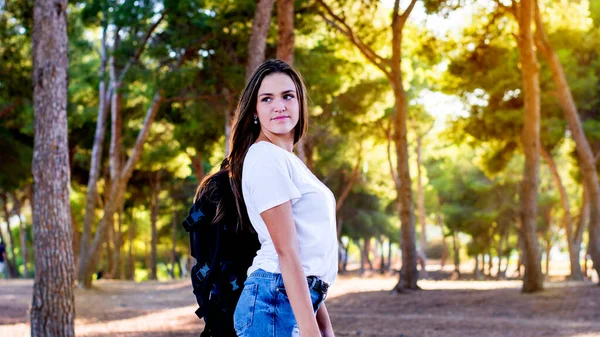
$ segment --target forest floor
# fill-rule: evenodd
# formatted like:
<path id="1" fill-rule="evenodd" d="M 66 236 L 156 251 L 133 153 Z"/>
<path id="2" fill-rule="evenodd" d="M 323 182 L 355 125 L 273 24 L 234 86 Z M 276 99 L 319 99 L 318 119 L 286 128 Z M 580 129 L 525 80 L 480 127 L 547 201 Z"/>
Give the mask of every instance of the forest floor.
<path id="1" fill-rule="evenodd" d="M 577 337 L 600 336 L 600 286 L 591 282 L 573 282 L 554 277 L 546 283 L 546 290 L 536 294 L 524 294 L 520 292 L 521 280 L 454 281 L 445 279 L 450 273 L 434 272 L 429 273 L 429 279 L 418 281 L 423 291 L 412 291 L 400 294 L 390 292 L 397 280 L 397 276 L 381 275 L 371 272 L 362 277 L 354 275 L 340 275 L 328 294 L 327 305 L 337 336 L 415 337 L 426 336 L 456 337 L 460 336 Z M 129 337 L 156 337 L 160 336 L 197 337 L 203 326 L 194 314 L 196 307 L 189 280 L 135 283 L 130 281 L 99 280 L 92 290 L 76 289 L 76 335 L 90 337 L 124 336 Z M 0 280 L 0 337 L 29 336 L 28 311 L 32 294 L 32 280 Z"/>

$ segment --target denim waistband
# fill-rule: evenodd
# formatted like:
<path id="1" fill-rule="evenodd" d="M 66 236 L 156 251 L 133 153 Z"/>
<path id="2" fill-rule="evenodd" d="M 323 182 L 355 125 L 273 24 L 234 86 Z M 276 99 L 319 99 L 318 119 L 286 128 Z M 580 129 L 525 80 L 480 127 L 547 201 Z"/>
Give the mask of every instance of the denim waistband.
<path id="1" fill-rule="evenodd" d="M 250 274 L 248 278 L 259 278 L 268 279 L 276 282 L 278 286 L 284 287 L 282 275 L 279 273 L 273 273 L 266 271 L 262 269 L 258 269 Z M 329 284 L 316 276 L 309 276 L 306 277 L 309 288 L 321 293 L 326 294 L 329 287 Z"/>

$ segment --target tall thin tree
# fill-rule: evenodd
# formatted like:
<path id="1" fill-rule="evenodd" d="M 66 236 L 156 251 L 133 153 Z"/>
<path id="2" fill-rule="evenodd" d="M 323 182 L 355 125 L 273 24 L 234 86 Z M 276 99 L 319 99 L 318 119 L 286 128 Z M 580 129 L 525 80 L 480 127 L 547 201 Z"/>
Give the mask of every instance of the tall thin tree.
<path id="1" fill-rule="evenodd" d="M 275 0 L 258 0 L 256 6 L 251 36 L 249 41 L 248 50 L 248 59 L 245 72 L 247 81 L 256 68 L 264 61 L 265 56 L 266 42 L 268 31 L 270 26 L 272 10 Z"/>
<path id="2" fill-rule="evenodd" d="M 566 78 L 565 71 L 557 54 L 550 43 L 545 30 L 539 7 L 536 0 L 535 15 L 536 28 L 535 40 L 536 46 L 540 53 L 548 64 L 551 71 L 554 84 L 555 84 L 558 101 L 561 106 L 570 131 L 572 138 L 575 142 L 576 147 L 584 183 L 587 188 L 589 202 L 591 206 L 589 209 L 589 250 L 596 271 L 600 277 L 600 182 L 598 178 L 597 164 L 589 142 L 585 135 L 576 105 L 569 85 Z M 579 252 L 581 243 L 577 241 L 577 236 L 570 238 L 570 244 L 574 247 L 573 251 Z M 578 278 L 578 274 L 573 275 Z"/>
<path id="3" fill-rule="evenodd" d="M 519 5 L 513 1 L 520 31 L 516 36 L 519 55 L 524 93 L 524 124 L 522 136 L 522 145 L 525 156 L 525 165 L 522 183 L 521 204 L 522 224 L 521 228 L 525 252 L 525 268 L 522 292 L 535 292 L 543 289 L 543 275 L 541 269 L 541 258 L 536 229 L 537 225 L 537 196 L 539 173 L 540 131 L 540 99 L 539 66 L 535 52 L 532 28 L 535 8 L 535 0 L 522 0 Z"/>
<path id="4" fill-rule="evenodd" d="M 71 238 L 70 195 L 70 175 L 68 150 L 67 103 L 68 38 L 67 33 L 67 0 L 36 0 L 34 6 L 34 26 L 32 38 L 33 54 L 34 118 L 34 150 L 32 168 L 34 183 L 35 204 L 33 210 L 35 261 L 35 278 L 31 311 L 31 337 L 44 336 L 74 336 L 74 296 L 73 292 L 74 266 Z"/>
<path id="5" fill-rule="evenodd" d="M 397 193 L 399 216 L 401 221 L 402 271 L 396 289 L 400 292 L 403 288 L 418 289 L 417 282 L 418 278 L 414 213 L 412 186 L 408 162 L 407 122 L 408 106 L 408 96 L 403 83 L 404 77 L 402 71 L 402 38 L 405 25 L 418 0 L 412 0 L 404 11 L 400 10 L 400 0 L 395 0 L 392 15 L 392 21 L 390 27 L 392 37 L 391 42 L 391 57 L 384 57 L 379 54 L 360 37 L 357 30 L 349 25 L 344 14 L 336 13 L 333 8 L 322 0 L 317 0 L 321 10 L 320 15 L 326 22 L 347 37 L 351 43 L 355 45 L 365 58 L 378 68 L 387 77 L 393 92 L 395 101 L 394 105 L 393 126 L 393 138 L 396 149 L 396 167 L 397 173 L 393 173 Z"/>

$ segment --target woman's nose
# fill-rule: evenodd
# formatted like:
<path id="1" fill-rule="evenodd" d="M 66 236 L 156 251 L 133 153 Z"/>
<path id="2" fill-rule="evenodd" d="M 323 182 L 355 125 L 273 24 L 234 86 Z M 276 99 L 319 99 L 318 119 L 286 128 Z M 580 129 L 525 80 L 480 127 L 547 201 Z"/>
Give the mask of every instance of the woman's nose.
<path id="1" fill-rule="evenodd" d="M 277 98 L 279 99 L 275 99 L 274 110 L 277 111 L 284 111 L 286 107 L 285 102 L 282 98 Z"/>

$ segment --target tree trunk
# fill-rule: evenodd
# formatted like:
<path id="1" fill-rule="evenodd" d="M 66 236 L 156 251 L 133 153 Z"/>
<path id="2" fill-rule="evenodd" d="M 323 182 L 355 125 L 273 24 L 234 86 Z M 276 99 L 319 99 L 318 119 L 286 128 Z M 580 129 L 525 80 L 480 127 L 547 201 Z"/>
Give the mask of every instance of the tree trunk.
<path id="1" fill-rule="evenodd" d="M 536 31 L 536 46 L 548 64 L 551 71 L 559 101 L 566 119 L 572 137 L 575 142 L 578 156 L 581 164 L 581 172 L 584 182 L 588 188 L 590 208 L 589 229 L 590 245 L 590 253 L 597 273 L 600 277 L 600 184 L 597 173 L 596 165 L 596 161 L 588 141 L 583 130 L 576 104 L 572 96 L 570 88 L 566 79 L 565 73 L 559 58 L 547 38 L 540 12 L 537 5 L 535 9 Z"/>
<path id="2" fill-rule="evenodd" d="M 565 230 L 570 261 L 570 274 L 569 278 L 575 280 L 582 280 L 583 278 L 581 271 L 579 259 L 579 250 L 575 250 L 574 243 L 575 243 L 575 239 L 573 231 L 573 225 L 570 212 L 570 208 L 566 191 L 559 174 L 555 162 L 549 152 L 542 146 L 540 146 L 540 152 L 550 169 L 556 186 L 559 192 L 561 203 L 564 211 L 563 222 L 563 227 Z"/>
<path id="3" fill-rule="evenodd" d="M 129 280 L 134 280 L 135 272 L 135 263 L 133 259 L 134 258 L 133 253 L 133 242 L 135 238 L 136 232 L 136 222 L 134 208 L 132 207 L 131 221 L 128 230 L 128 246 L 127 261 L 126 278 Z"/>
<path id="4" fill-rule="evenodd" d="M 348 253 L 350 242 L 350 240 L 349 239 L 347 244 L 343 246 L 344 252 L 344 256 L 342 264 L 342 271 L 345 272 L 347 271 Z"/>
<path id="5" fill-rule="evenodd" d="M 92 225 L 95 221 L 95 217 L 97 198 L 97 186 L 102 158 L 102 154 L 106 129 L 106 123 L 109 105 L 107 103 L 111 94 L 106 94 L 105 76 L 107 60 L 106 35 L 108 29 L 104 26 L 102 30 L 101 49 L 101 64 L 99 76 L 99 99 L 98 114 L 92 151 L 89 175 L 86 196 L 86 204 L 82 234 L 80 240 L 79 261 L 87 259 L 85 255 L 88 251 L 91 237 L 91 231 Z"/>
<path id="6" fill-rule="evenodd" d="M 114 237 L 113 235 L 114 241 L 113 252 L 112 267 L 110 271 L 111 276 L 115 279 L 122 279 L 121 267 L 122 263 L 121 262 L 122 236 L 122 218 L 121 220 L 123 209 L 123 205 L 122 203 L 121 208 L 117 214 L 117 219 L 116 226 L 113 231 Z"/>
<path id="7" fill-rule="evenodd" d="M 103 277 L 106 279 L 112 279 L 113 277 L 112 271 L 113 267 L 113 258 L 114 260 L 113 253 L 115 248 L 114 245 L 114 216 L 109 223 L 107 227 L 107 239 L 105 243 L 106 261 L 106 267 L 103 271 Z"/>
<path id="8" fill-rule="evenodd" d="M 246 67 L 246 83 L 254 71 L 264 61 L 265 57 L 266 41 L 271 19 L 271 15 L 274 3 L 275 0 L 257 0 L 251 36 L 249 41 L 248 50 L 248 59 Z"/>
<path id="9" fill-rule="evenodd" d="M 365 242 L 363 247 L 364 249 L 365 262 L 366 262 L 369 267 L 369 270 L 373 271 L 373 265 L 370 257 L 371 245 L 371 238 L 367 238 L 363 241 Z"/>
<path id="10" fill-rule="evenodd" d="M 14 191 L 10 194 L 13 201 L 15 212 L 18 217 L 19 221 L 19 234 L 21 251 L 23 263 L 24 270 L 23 275 L 24 279 L 29 277 L 28 262 L 28 249 L 26 231 L 25 224 L 22 219 L 21 210 L 21 203 Z"/>
<path id="11" fill-rule="evenodd" d="M 111 135 L 109 153 L 109 159 L 110 181 L 114 182 L 118 181 L 121 170 L 121 155 L 122 133 L 122 115 L 121 111 L 122 93 L 120 92 L 122 83 L 117 74 L 116 57 L 114 54 L 120 43 L 119 29 L 116 29 L 114 34 L 113 53 L 109 60 L 109 72 L 112 91 L 112 95 L 110 100 L 111 106 Z M 114 214 L 107 220 L 107 234 L 108 238 L 106 241 L 107 255 L 106 278 L 115 278 L 116 271 L 115 260 L 116 255 L 115 251 L 119 249 L 116 244 L 117 234 L 115 232 L 115 221 Z M 119 210 L 123 208 L 123 202 L 122 200 L 117 208 Z M 111 195 L 106 195 L 105 201 Z"/>
<path id="12" fill-rule="evenodd" d="M 160 171 L 156 171 L 150 185 L 152 187 L 151 204 L 151 249 L 149 265 L 150 263 L 150 269 L 149 280 L 157 280 L 157 246 L 158 240 L 157 225 L 157 221 L 159 210 L 159 196 L 161 188 L 161 182 Z"/>
<path id="13" fill-rule="evenodd" d="M 197 152 L 196 155 L 190 157 L 194 171 L 194 173 L 199 184 L 200 183 L 201 183 L 204 178 L 205 174 L 203 165 L 202 160 L 202 154 L 199 152 Z"/>
<path id="14" fill-rule="evenodd" d="M 408 107 L 407 95 L 403 85 L 403 79 L 401 63 L 402 59 L 402 40 L 403 28 L 417 1 L 412 0 L 404 12 L 400 14 L 400 0 L 394 1 L 391 30 L 392 36 L 391 46 L 392 54 L 390 59 L 379 56 L 355 34 L 345 21 L 345 17 L 336 15 L 330 7 L 323 0 L 316 0 L 324 12 L 320 13 L 331 25 L 349 38 L 350 42 L 354 44 L 363 55 L 386 75 L 393 90 L 395 101 L 393 119 L 393 137 L 396 148 L 397 166 L 397 176 L 391 166 L 392 174 L 395 182 L 401 223 L 401 231 L 400 238 L 402 253 L 402 266 L 403 271 L 400 275 L 399 281 L 395 288 L 400 292 L 402 288 L 419 289 L 417 285 L 418 275 L 416 253 L 416 242 L 411 181 L 408 162 L 408 151 L 406 122 Z"/>
<path id="15" fill-rule="evenodd" d="M 459 253 L 458 236 L 456 232 L 452 232 L 453 248 L 454 269 L 454 271 L 459 277 L 460 275 L 460 258 Z"/>
<path id="16" fill-rule="evenodd" d="M 176 253 L 176 236 L 178 225 L 177 217 L 177 213 L 175 209 L 173 210 L 172 227 L 172 242 L 171 263 L 171 278 L 175 280 L 175 267 L 177 254 Z"/>
<path id="17" fill-rule="evenodd" d="M 545 254 L 546 252 L 545 267 L 545 277 L 547 278 L 549 277 L 550 259 L 550 253 L 552 246 L 551 240 L 549 236 L 547 234 L 546 239 L 546 249 Z"/>
<path id="18" fill-rule="evenodd" d="M 437 217 L 437 221 L 439 226 L 440 226 L 442 235 L 442 252 L 440 264 L 440 268 L 441 270 L 444 268 L 446 261 L 448 255 L 446 238 L 445 233 L 445 227 L 443 222 L 442 217 L 440 212 L 439 211 L 436 217 Z"/>
<path id="19" fill-rule="evenodd" d="M 573 244 L 573 250 L 577 252 L 577 258 L 579 261 L 579 255 L 581 251 L 581 247 L 583 239 L 583 233 L 587 225 L 590 211 L 589 208 L 589 202 L 588 189 L 585 183 L 582 186 L 582 204 L 580 213 L 576 228 L 575 228 Z M 586 274 L 585 266 L 584 268 L 578 267 L 582 274 L 582 280 L 585 272 Z M 587 252 L 585 255 L 587 259 Z"/>
<path id="20" fill-rule="evenodd" d="M 385 273 L 385 260 L 384 247 L 384 243 L 383 238 L 380 243 L 380 273 L 383 274 Z"/>
<path id="21" fill-rule="evenodd" d="M 418 217 L 421 229 L 420 242 L 420 248 L 423 252 L 425 254 L 427 244 L 426 227 L 425 202 L 423 182 L 422 171 L 422 138 L 420 135 L 417 139 L 416 153 L 417 157 L 417 193 L 418 213 L 419 211 Z"/>
<path id="22" fill-rule="evenodd" d="M 278 39 L 276 57 L 281 60 L 293 66 L 294 56 L 294 0 L 277 0 L 277 5 Z"/>
<path id="23" fill-rule="evenodd" d="M 222 90 L 222 95 L 224 96 L 227 103 L 227 106 L 224 112 L 225 120 L 225 152 L 224 154 L 226 158 L 229 155 L 230 151 L 230 142 L 234 112 L 234 99 L 229 89 L 224 87 Z"/>
<path id="24" fill-rule="evenodd" d="M 476 254 L 475 257 L 475 266 L 473 272 L 474 278 L 477 280 L 481 279 L 481 274 L 479 266 L 479 254 Z"/>
<path id="25" fill-rule="evenodd" d="M 498 263 L 496 271 L 496 278 L 499 279 L 502 277 L 501 269 L 503 257 L 504 243 L 504 237 L 501 233 L 500 237 L 497 251 L 498 253 Z"/>
<path id="26" fill-rule="evenodd" d="M 395 100 L 393 120 L 394 139 L 397 161 L 397 172 L 400 185 L 397 189 L 397 194 L 400 204 L 402 263 L 403 272 L 400 277 L 405 279 L 399 281 L 403 288 L 418 289 L 417 282 L 419 276 L 417 268 L 416 243 L 412 190 L 412 182 L 410 178 L 406 120 L 408 113 L 408 101 L 406 92 L 403 85 L 403 77 L 401 68 L 402 54 L 402 33 L 404 25 L 416 1 L 413 0 L 403 15 L 399 15 L 399 0 L 395 1 L 392 24 L 392 47 L 391 70 L 388 76 L 392 86 Z"/>
<path id="27" fill-rule="evenodd" d="M 8 207 L 8 202 L 7 193 L 2 193 L 1 197 L 3 204 L 3 208 L 6 220 L 7 233 L 9 241 L 10 247 L 6 249 L 8 254 L 7 253 L 7 257 L 9 257 L 9 261 L 7 261 L 8 268 L 12 277 L 18 277 L 19 275 L 18 270 L 18 266 L 16 260 L 16 256 L 14 252 L 15 250 L 15 241 L 13 237 L 10 222 L 10 213 Z"/>
<path id="28" fill-rule="evenodd" d="M 68 40 L 67 33 L 67 0 L 39 0 L 34 3 L 34 25 L 32 37 L 34 98 L 34 146 L 32 168 L 34 183 L 35 204 L 33 213 L 35 260 L 35 277 L 31 310 L 31 336 L 74 336 L 74 324 L 73 261 L 71 233 L 70 200 L 70 175 L 68 150 L 67 103 Z"/>
<path id="29" fill-rule="evenodd" d="M 524 93 L 524 124 L 522 136 L 522 144 L 525 157 L 525 164 L 522 182 L 521 205 L 522 227 L 525 250 L 525 270 L 522 291 L 528 293 L 543 290 L 543 275 L 541 271 L 540 249 L 538 244 L 536 230 L 537 208 L 537 196 L 539 172 L 540 132 L 540 101 L 539 68 L 534 49 L 534 42 L 531 27 L 535 6 L 535 0 L 522 0 L 518 11 L 519 33 L 517 40 Z"/>
<path id="30" fill-rule="evenodd" d="M 14 269 L 15 271 L 15 269 L 9 257 L 9 250 L 7 250 L 6 255 L 5 264 L 6 262 L 6 272 L 7 278 L 11 278 L 15 277 Z M 8 242 L 2 230 L 0 228 L 0 237 L 1 243 L 5 246 L 5 250 L 8 246 Z"/>
<path id="31" fill-rule="evenodd" d="M 493 257 L 491 247 L 489 247 L 488 250 L 488 276 L 492 277 L 493 263 Z"/>
<path id="32" fill-rule="evenodd" d="M 525 255 L 524 252 L 525 252 L 523 236 L 521 231 L 519 228 L 518 233 L 519 257 L 517 263 L 517 272 L 519 277 L 523 276 L 522 275 L 522 268 L 524 264 L 525 259 Z"/>
<path id="33" fill-rule="evenodd" d="M 362 275 L 364 275 L 365 269 L 365 255 L 364 246 L 365 245 L 361 244 L 361 239 L 357 239 L 359 240 L 356 240 L 356 244 L 358 245 L 360 253 L 360 258 L 361 256 L 360 263 L 359 274 Z"/>
<path id="34" fill-rule="evenodd" d="M 390 238 L 388 241 L 388 257 L 387 261 L 386 270 L 389 271 L 391 270 L 392 260 L 392 243 Z"/>

